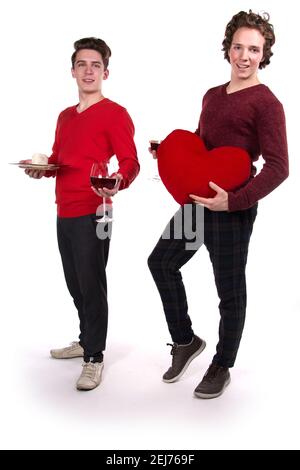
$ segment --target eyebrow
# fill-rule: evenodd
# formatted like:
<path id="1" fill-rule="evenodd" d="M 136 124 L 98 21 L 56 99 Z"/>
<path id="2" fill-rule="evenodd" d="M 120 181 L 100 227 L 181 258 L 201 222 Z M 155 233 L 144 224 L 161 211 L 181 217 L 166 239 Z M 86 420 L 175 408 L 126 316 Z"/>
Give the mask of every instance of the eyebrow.
<path id="1" fill-rule="evenodd" d="M 260 49 L 260 46 L 255 45 L 251 45 L 248 47 L 253 47 L 259 49 Z M 238 43 L 232 43 L 232 45 L 244 46 L 242 45 L 244 44 Z"/>
<path id="2" fill-rule="evenodd" d="M 88 61 L 89 60 L 81 59 L 76 61 L 75 60 L 75 64 L 82 63 L 87 63 Z M 102 62 L 98 61 L 91 61 L 92 64 L 96 64 L 103 65 Z"/>

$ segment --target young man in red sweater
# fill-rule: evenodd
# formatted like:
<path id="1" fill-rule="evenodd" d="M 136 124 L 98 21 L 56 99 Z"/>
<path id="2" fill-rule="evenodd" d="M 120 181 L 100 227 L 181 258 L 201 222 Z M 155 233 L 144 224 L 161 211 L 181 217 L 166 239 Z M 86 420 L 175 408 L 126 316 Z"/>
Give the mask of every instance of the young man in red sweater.
<path id="1" fill-rule="evenodd" d="M 140 171 L 134 140 L 134 126 L 130 117 L 125 108 L 104 97 L 102 93 L 102 82 L 109 77 L 108 65 L 111 50 L 103 40 L 91 37 L 76 41 L 74 45 L 75 50 L 72 56 L 72 75 L 77 83 L 79 94 L 79 103 L 64 110 L 58 117 L 53 152 L 48 162 L 63 165 L 56 173 L 26 169 L 28 175 L 35 178 L 46 176 L 56 176 L 57 229 L 58 243 L 67 285 L 78 312 L 80 323 L 79 342 L 73 342 L 69 347 L 51 350 L 51 356 L 58 359 L 84 357 L 83 370 L 76 384 L 78 390 L 91 390 L 99 385 L 103 366 L 103 353 L 106 344 L 108 313 L 106 277 L 106 267 L 110 241 L 109 236 L 98 238 L 96 232 L 96 210 L 102 201 L 101 197 L 113 197 L 119 190 L 127 188 Z M 93 163 L 102 161 L 106 166 L 113 154 L 118 158 L 119 168 L 115 176 L 118 180 L 117 186 L 111 190 L 105 188 L 92 191 L 90 180 L 90 174 Z"/>
<path id="2" fill-rule="evenodd" d="M 257 74 L 258 70 L 270 64 L 271 48 L 275 41 L 273 26 L 268 22 L 269 17 L 255 14 L 250 11 L 237 13 L 227 25 L 223 45 L 224 55 L 231 66 L 231 81 L 225 84 L 211 89 L 204 96 L 197 133 L 203 140 L 209 150 L 222 146 L 234 146 L 245 148 L 254 163 L 261 154 L 265 161 L 262 171 L 255 177 L 256 170 L 253 165 L 251 179 L 242 187 L 232 192 L 226 192 L 211 181 L 210 185 L 216 192 L 215 197 L 208 199 L 190 195 L 194 202 L 192 216 L 196 224 L 196 203 L 204 207 L 204 243 L 209 252 L 220 302 L 219 307 L 220 312 L 219 341 L 212 362 L 202 380 L 193 393 L 200 398 L 212 398 L 220 396 L 230 381 L 229 369 L 234 365 L 243 329 L 246 309 L 246 283 L 245 272 L 249 242 L 257 211 L 257 202 L 276 188 L 288 175 L 288 157 L 284 111 L 281 104 L 268 87 L 260 83 Z M 174 219 L 170 220 L 171 239 L 161 238 L 149 258 L 149 266 L 162 300 L 167 322 L 172 339 L 172 365 L 163 377 L 164 381 L 170 383 L 179 379 L 190 363 L 205 347 L 205 342 L 194 334 L 189 316 L 186 296 L 180 269 L 196 252 L 186 248 L 187 239 L 178 240 L 174 235 Z"/>

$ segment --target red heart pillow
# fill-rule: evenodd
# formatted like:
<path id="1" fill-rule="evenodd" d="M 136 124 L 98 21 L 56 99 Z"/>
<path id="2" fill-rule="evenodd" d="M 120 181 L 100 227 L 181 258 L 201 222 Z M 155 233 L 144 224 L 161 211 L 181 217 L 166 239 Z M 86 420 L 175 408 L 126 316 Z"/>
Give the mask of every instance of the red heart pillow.
<path id="1" fill-rule="evenodd" d="M 250 176 L 251 166 L 251 159 L 246 151 L 238 147 L 224 146 L 208 151 L 200 137 L 193 133 L 185 130 L 174 130 L 161 142 L 157 150 L 158 170 L 162 181 L 169 192 L 180 205 L 191 202 L 188 194 L 193 194 L 208 198 L 216 196 L 216 192 L 209 187 L 209 182 L 212 181 L 225 190 L 230 191 L 235 189 L 240 186 L 248 180 Z"/>

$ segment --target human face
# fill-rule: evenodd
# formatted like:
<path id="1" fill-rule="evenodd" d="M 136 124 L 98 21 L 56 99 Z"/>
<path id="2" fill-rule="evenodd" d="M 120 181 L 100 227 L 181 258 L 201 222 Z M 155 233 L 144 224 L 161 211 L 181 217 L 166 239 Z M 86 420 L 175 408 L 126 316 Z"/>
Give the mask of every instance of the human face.
<path id="1" fill-rule="evenodd" d="M 101 92 L 102 84 L 103 80 L 107 79 L 109 73 L 107 69 L 105 71 L 103 60 L 101 54 L 97 51 L 89 49 L 83 49 L 78 51 L 76 55 L 76 59 L 74 64 L 74 68 L 72 68 L 72 75 L 76 80 L 78 87 L 80 93 L 85 94 L 90 94 L 97 93 Z"/>
<path id="2" fill-rule="evenodd" d="M 241 81 L 258 82 L 257 75 L 260 63 L 263 59 L 263 51 L 265 40 L 261 33 L 256 29 L 246 27 L 242 27 L 237 30 L 233 36 L 232 43 L 228 52 L 231 66 L 231 79 L 235 81 Z"/>

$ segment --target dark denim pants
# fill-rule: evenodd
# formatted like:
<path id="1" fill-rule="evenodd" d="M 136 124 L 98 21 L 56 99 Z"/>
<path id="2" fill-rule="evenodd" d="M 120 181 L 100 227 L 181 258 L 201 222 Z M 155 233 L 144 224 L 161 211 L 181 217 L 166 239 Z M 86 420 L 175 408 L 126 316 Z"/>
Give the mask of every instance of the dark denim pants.
<path id="1" fill-rule="evenodd" d="M 84 357 L 86 361 L 91 357 L 102 360 L 102 353 L 105 349 L 107 332 L 108 314 L 106 268 L 108 258 L 110 238 L 103 240 L 98 238 L 96 234 L 96 216 L 92 214 L 84 216 L 71 218 L 57 218 L 57 233 L 59 249 L 61 255 L 66 283 L 78 312 L 80 323 L 80 331 L 79 340 L 84 350 Z"/>

